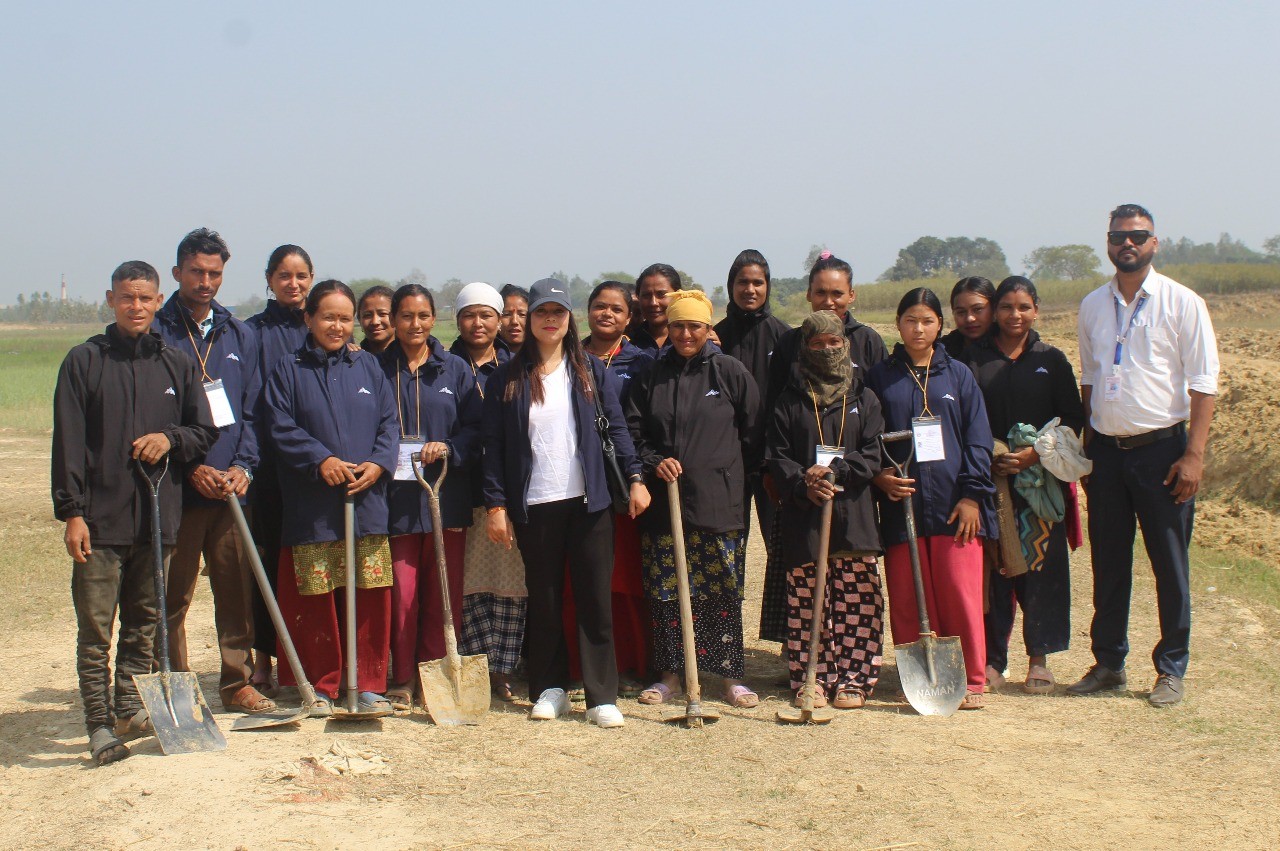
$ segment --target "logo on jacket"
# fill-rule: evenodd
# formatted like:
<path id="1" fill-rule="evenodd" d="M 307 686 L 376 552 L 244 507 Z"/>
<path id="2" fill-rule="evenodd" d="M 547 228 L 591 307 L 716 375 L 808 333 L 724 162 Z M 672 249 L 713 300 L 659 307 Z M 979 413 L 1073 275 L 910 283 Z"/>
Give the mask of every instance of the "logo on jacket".
<path id="1" fill-rule="evenodd" d="M 853 413 L 857 414 L 859 412 L 857 406 L 856 406 L 849 408 L 848 413 Z"/>
<path id="2" fill-rule="evenodd" d="M 1036 368 L 1035 372 L 1038 373 L 1048 374 L 1049 371 L 1043 366 Z"/>
<path id="3" fill-rule="evenodd" d="M 362 386 L 358 389 L 358 394 L 372 395 L 370 391 L 366 388 Z"/>
<path id="4" fill-rule="evenodd" d="M 631 377 L 629 373 L 621 372 L 616 373 L 617 377 L 623 380 L 630 380 Z"/>
<path id="5" fill-rule="evenodd" d="M 437 392 L 450 395 L 454 395 L 452 391 L 447 387 L 443 387 Z"/>
<path id="6" fill-rule="evenodd" d="M 720 392 L 715 389 L 709 389 L 705 395 L 706 397 L 719 396 Z"/>
<path id="7" fill-rule="evenodd" d="M 176 397 L 176 392 L 174 388 L 170 386 L 163 392 L 167 395 L 171 395 Z"/>
<path id="8" fill-rule="evenodd" d="M 945 393 L 943 397 L 945 399 L 953 401 L 958 401 L 951 394 L 947 393 Z"/>
<path id="9" fill-rule="evenodd" d="M 236 353 L 232 352 L 226 356 L 226 359 L 230 359 L 238 362 L 241 360 Z"/>

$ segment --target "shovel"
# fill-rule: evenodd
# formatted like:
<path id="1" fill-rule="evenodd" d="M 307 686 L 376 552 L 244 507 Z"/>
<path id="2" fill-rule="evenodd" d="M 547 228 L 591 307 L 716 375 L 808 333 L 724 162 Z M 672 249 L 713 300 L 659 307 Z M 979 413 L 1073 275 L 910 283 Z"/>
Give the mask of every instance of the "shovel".
<path id="1" fill-rule="evenodd" d="M 150 493 L 152 544 L 154 564 L 154 585 L 157 598 L 158 616 L 156 639 L 160 669 L 159 673 L 132 675 L 164 755 L 225 750 L 227 744 L 205 700 L 194 672 L 174 672 L 170 669 L 166 597 L 166 580 L 164 568 L 159 490 L 168 468 L 168 455 L 158 468 L 159 474 L 154 479 L 140 461 L 137 471 L 147 483 Z"/>
<path id="2" fill-rule="evenodd" d="M 225 499 L 231 508 L 245 553 L 247 554 L 264 601 L 286 655 L 302 698 L 302 705 L 299 710 L 244 716 L 232 724 L 232 731 L 242 731 L 293 724 L 307 717 L 313 705 L 317 704 L 316 693 L 306 677 L 271 587 L 238 499 L 235 494 L 228 494 Z"/>
<path id="3" fill-rule="evenodd" d="M 815 562 L 816 574 L 805 684 L 801 707 L 784 707 L 775 714 L 778 722 L 794 724 L 828 724 L 835 716 L 835 711 L 828 706 L 815 708 L 813 704 L 816 691 L 816 672 L 822 628 L 825 622 L 825 610 L 828 567 L 829 545 L 834 499 L 824 501 L 821 511 L 821 528 L 818 552 Z M 827 480 L 833 481 L 833 474 L 828 473 Z"/>
<path id="4" fill-rule="evenodd" d="M 390 707 L 385 709 L 361 708 L 359 704 L 359 694 L 357 670 L 356 576 L 355 496 L 347 492 L 344 497 L 345 553 L 346 572 L 345 576 L 346 662 L 345 705 L 340 707 L 335 704 L 331 718 L 336 721 L 360 721 L 377 719 L 392 714 Z"/>
<path id="5" fill-rule="evenodd" d="M 932 631 L 928 616 L 919 556 L 912 497 L 908 496 L 901 501 L 904 509 L 920 631 L 920 637 L 917 641 L 895 647 L 898 669 L 903 690 L 910 704 L 922 715 L 950 716 L 956 712 L 966 695 L 967 679 L 961 643 L 959 637 L 939 637 Z M 913 441 L 913 432 L 909 430 L 879 435 L 882 454 L 902 478 L 907 478 L 907 468 L 914 453 L 914 442 L 902 464 L 895 460 L 888 450 L 887 444 L 901 440 Z"/>
<path id="6" fill-rule="evenodd" d="M 423 477 L 419 458 L 413 457 L 412 464 L 414 474 L 427 494 L 431 513 L 438 574 L 442 599 L 446 656 L 442 659 L 419 663 L 419 678 L 425 707 L 435 724 L 440 726 L 473 725 L 480 723 L 490 707 L 489 674 L 486 655 L 459 656 L 450 598 L 439 496 L 447 471 L 447 457 L 441 458 L 441 470 L 433 486 Z"/>
<path id="7" fill-rule="evenodd" d="M 691 595 L 688 573 L 678 480 L 668 482 L 668 494 L 680 607 L 685 674 L 686 705 L 684 709 L 674 709 L 665 713 L 662 720 L 669 722 L 682 722 L 686 728 L 700 728 L 719 719 L 718 713 L 702 705 L 696 657 L 696 642 L 692 616 Z"/>

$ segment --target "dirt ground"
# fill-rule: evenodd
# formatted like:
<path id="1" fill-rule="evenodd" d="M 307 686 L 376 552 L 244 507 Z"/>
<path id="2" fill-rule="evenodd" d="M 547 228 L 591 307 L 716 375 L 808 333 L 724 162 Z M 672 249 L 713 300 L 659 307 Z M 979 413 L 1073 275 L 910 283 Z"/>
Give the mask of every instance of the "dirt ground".
<path id="1" fill-rule="evenodd" d="M 721 709 L 723 720 L 698 732 L 662 724 L 658 709 L 623 700 L 626 728 L 604 732 L 586 724 L 579 704 L 570 721 L 535 723 L 525 719 L 527 704 L 495 706 L 482 727 L 436 729 L 422 713 L 352 727 L 312 720 L 295 729 L 232 734 L 232 715 L 217 716 L 230 744 L 224 753 L 163 756 L 153 738 L 136 742 L 131 759 L 100 769 L 90 768 L 77 689 L 66 558 L 48 506 L 48 438 L 0 433 L 0 564 L 7 556 L 8 600 L 0 611 L 8 638 L 0 649 L 0 668 L 12 686 L 0 693 L 0 848 L 339 848 L 359 843 L 391 848 L 590 847 L 1088 848 L 1148 845 L 1167 847 L 1280 848 L 1280 656 L 1274 636 L 1280 612 L 1217 591 L 1214 567 L 1193 564 L 1194 635 L 1187 701 L 1175 710 L 1155 711 L 1144 700 L 1155 676 L 1146 662 L 1157 635 L 1152 580 L 1140 553 L 1136 566 L 1129 693 L 1093 698 L 1023 695 L 1024 655 L 1012 652 L 1009 688 L 989 697 L 987 710 L 940 719 L 917 716 L 902 699 L 890 651 L 881 684 L 867 708 L 842 714 L 827 728 L 782 727 L 773 718 L 787 696 L 777 688 L 760 688 L 767 699 L 755 711 Z M 1214 496 L 1201 502 L 1196 538 L 1273 560 L 1280 545 L 1280 523 L 1256 501 L 1274 503 L 1278 448 L 1256 429 L 1276 404 L 1280 332 L 1223 332 L 1224 388 L 1211 461 Z M 1087 553 L 1074 553 L 1073 648 L 1051 660 L 1060 680 L 1070 682 L 1087 668 L 1091 586 Z M 206 696 L 216 697 L 216 647 L 207 585 L 192 611 L 193 654 Z M 382 758 L 390 773 L 335 777 L 314 765 L 336 743 Z M 784 672 L 777 644 L 749 640 L 748 674 L 754 685 L 774 684 Z M 754 635 L 763 560 L 758 538 L 750 554 L 746 622 Z M 1044 330 L 1053 341 L 1067 339 L 1067 317 L 1045 317 Z"/>

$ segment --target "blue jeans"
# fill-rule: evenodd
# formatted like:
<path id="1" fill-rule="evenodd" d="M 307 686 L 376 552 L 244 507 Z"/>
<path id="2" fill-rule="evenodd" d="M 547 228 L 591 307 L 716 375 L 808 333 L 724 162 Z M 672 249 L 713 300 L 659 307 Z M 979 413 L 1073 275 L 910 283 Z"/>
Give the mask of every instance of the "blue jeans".
<path id="1" fill-rule="evenodd" d="M 1188 663 L 1191 613 L 1189 583 L 1189 552 L 1194 516 L 1194 500 L 1176 505 L 1170 487 L 1163 484 L 1171 465 L 1186 451 L 1186 432 L 1128 451 L 1098 440 L 1091 441 L 1087 455 L 1095 462 L 1086 490 L 1088 501 L 1088 522 L 1094 582 L 1094 615 L 1091 627 L 1092 648 L 1096 661 L 1112 670 L 1122 671 L 1129 648 L 1127 634 L 1132 584 L 1133 549 L 1136 527 L 1140 526 L 1155 580 L 1161 637 L 1151 656 L 1158 673 L 1183 677 Z"/>

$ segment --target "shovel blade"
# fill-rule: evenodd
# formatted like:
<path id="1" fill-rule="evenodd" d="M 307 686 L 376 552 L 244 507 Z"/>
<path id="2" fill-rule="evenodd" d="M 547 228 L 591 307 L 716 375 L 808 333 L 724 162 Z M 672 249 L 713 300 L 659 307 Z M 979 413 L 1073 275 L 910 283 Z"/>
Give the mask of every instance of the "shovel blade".
<path id="1" fill-rule="evenodd" d="M 820 707 L 809 710 L 795 707 L 784 707 L 776 712 L 776 720 L 781 723 L 794 724 L 805 724 L 824 725 L 830 723 L 835 717 L 835 711 L 829 707 Z"/>
<path id="2" fill-rule="evenodd" d="M 902 688 L 911 706 L 922 715 L 949 716 L 956 712 L 965 697 L 967 689 L 967 679 L 962 648 L 959 637 L 937 637 L 925 635 L 915 642 L 894 647 Z M 931 668 L 936 674 L 936 681 L 929 676 Z"/>
<path id="3" fill-rule="evenodd" d="M 440 726 L 473 725 L 481 723 L 490 706 L 491 695 L 487 655 L 472 655 L 434 660 L 419 664 L 419 677 L 424 705 L 433 722 Z"/>
<path id="4" fill-rule="evenodd" d="M 682 723 L 686 728 L 695 729 L 718 721 L 720 717 L 718 713 L 700 703 L 688 703 L 685 707 L 668 710 L 663 713 L 662 721 L 672 723 Z"/>
<path id="5" fill-rule="evenodd" d="M 164 672 L 133 676 L 143 703 L 147 711 L 163 753 L 167 755 L 185 753 L 219 751 L 226 748 L 227 743 L 204 698 L 195 674 L 191 672 Z"/>
<path id="6" fill-rule="evenodd" d="M 304 707 L 294 711 L 289 711 L 251 715 L 246 715 L 236 720 L 231 727 L 233 732 L 239 732 L 295 724 L 308 717 L 308 709 Z"/>

